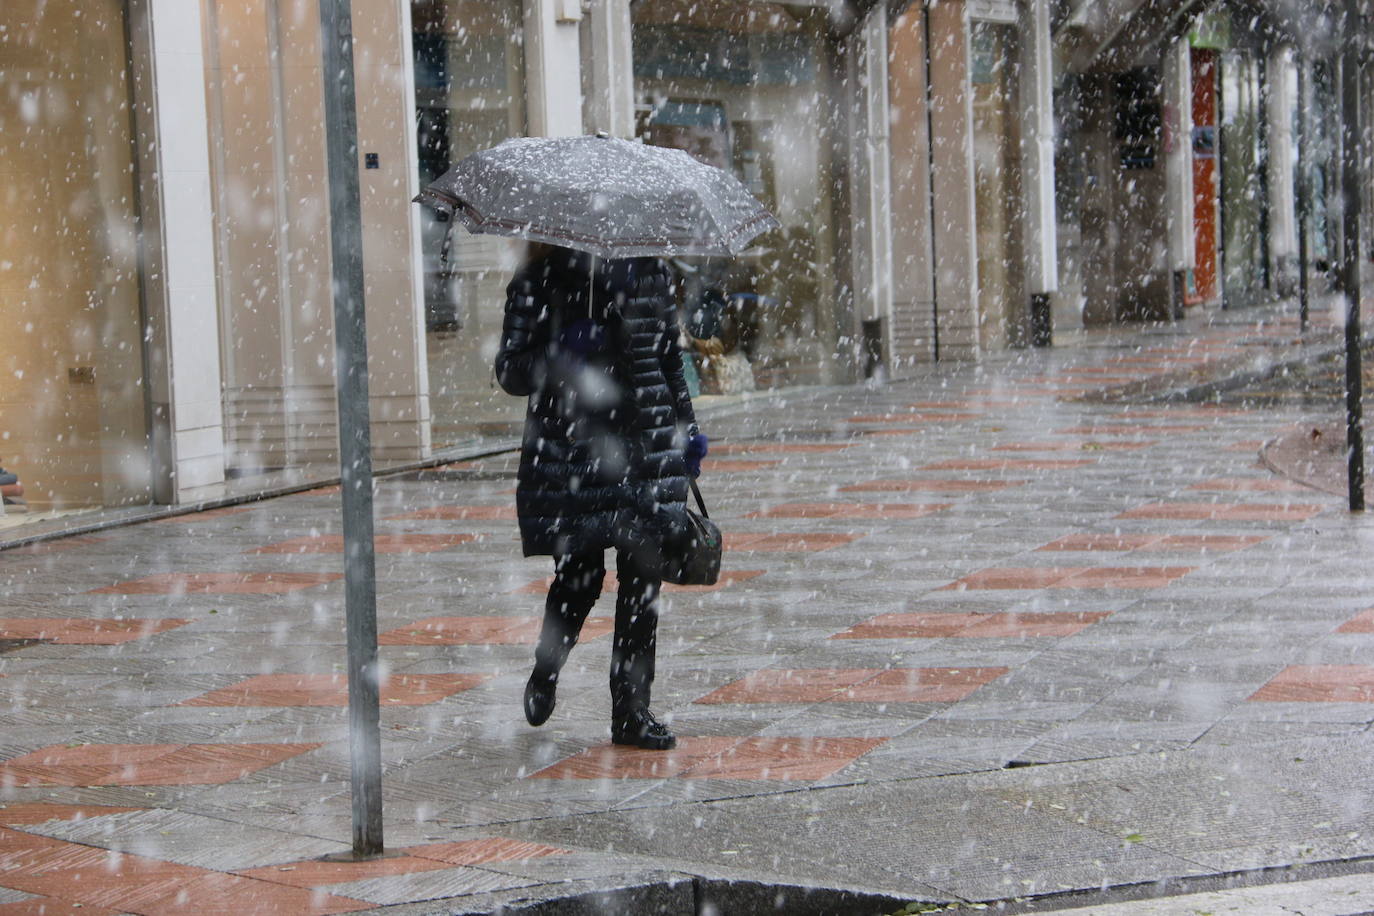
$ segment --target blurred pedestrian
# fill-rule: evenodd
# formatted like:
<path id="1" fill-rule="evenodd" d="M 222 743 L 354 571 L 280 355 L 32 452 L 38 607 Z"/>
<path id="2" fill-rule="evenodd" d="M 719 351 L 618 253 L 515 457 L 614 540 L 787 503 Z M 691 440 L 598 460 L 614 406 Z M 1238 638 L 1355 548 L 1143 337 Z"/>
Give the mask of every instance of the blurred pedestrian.
<path id="1" fill-rule="evenodd" d="M 615 547 L 618 586 L 610 675 L 612 742 L 660 751 L 675 746 L 676 738 L 648 709 L 654 676 L 658 602 L 661 580 L 621 539 L 628 519 L 657 519 L 666 525 L 686 509 L 689 475 L 697 475 L 708 443 L 697 427 L 682 369 L 678 322 L 667 269 L 657 258 L 599 260 L 572 249 L 534 243 L 508 287 L 502 339 L 495 363 L 497 381 L 507 393 L 528 398 L 516 500 L 524 555 L 552 555 L 555 564 L 532 673 L 524 691 L 524 712 L 531 725 L 542 725 L 554 710 L 559 674 L 603 585 L 606 549 Z"/>

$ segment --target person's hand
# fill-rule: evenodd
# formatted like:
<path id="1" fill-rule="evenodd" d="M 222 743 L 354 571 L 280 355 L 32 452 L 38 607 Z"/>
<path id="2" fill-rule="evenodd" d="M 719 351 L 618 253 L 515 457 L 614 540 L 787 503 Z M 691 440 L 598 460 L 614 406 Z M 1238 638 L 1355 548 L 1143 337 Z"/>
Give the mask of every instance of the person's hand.
<path id="1" fill-rule="evenodd" d="M 560 334 L 558 342 L 561 350 L 571 355 L 584 359 L 604 348 L 606 340 L 605 330 L 590 319 L 584 318 L 567 325 Z"/>
<path id="2" fill-rule="evenodd" d="M 701 460 L 707 456 L 709 440 L 705 434 L 696 432 L 688 438 L 684 452 L 684 460 L 688 474 L 694 479 L 701 474 Z"/>

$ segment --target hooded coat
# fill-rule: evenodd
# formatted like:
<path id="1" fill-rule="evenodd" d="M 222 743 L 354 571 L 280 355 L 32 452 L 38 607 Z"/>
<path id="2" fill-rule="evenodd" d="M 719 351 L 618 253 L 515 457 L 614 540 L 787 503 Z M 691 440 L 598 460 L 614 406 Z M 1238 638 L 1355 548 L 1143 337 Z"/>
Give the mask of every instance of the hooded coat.
<path id="1" fill-rule="evenodd" d="M 630 519 L 652 519 L 685 512 L 689 484 L 683 456 L 686 435 L 696 422 L 682 369 L 678 322 L 666 267 L 657 258 L 627 259 L 599 262 L 593 283 L 589 256 L 561 248 L 520 268 L 508 286 L 501 343 L 495 361 L 496 379 L 507 393 L 528 398 L 516 499 L 524 555 L 581 553 L 620 545 Z M 565 328 L 588 317 L 605 330 L 601 346 L 584 355 L 559 342 Z"/>

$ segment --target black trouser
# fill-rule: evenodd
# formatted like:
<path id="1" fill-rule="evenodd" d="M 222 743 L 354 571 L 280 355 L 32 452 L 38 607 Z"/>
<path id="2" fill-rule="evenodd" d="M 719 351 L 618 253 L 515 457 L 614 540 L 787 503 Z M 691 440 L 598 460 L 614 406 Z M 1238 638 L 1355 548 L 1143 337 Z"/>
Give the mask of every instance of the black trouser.
<path id="1" fill-rule="evenodd" d="M 621 718 L 637 706 L 648 707 L 650 699 L 650 687 L 654 678 L 658 600 L 661 581 L 646 574 L 625 551 L 616 551 L 618 588 L 610 674 L 610 686 L 613 718 Z M 555 576 L 548 593 L 542 627 L 535 655 L 535 673 L 555 680 L 577 639 L 584 622 L 600 595 L 605 575 L 604 550 L 555 555 Z"/>

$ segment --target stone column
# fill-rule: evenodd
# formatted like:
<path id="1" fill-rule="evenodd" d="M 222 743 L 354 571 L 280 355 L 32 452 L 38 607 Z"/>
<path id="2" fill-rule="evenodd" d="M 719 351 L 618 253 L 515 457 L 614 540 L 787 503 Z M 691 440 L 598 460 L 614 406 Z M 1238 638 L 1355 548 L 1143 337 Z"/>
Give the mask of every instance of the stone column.
<path id="1" fill-rule="evenodd" d="M 1294 294 L 1297 287 L 1297 224 L 1295 186 L 1296 149 L 1293 132 L 1293 114 L 1295 107 L 1296 74 L 1292 48 L 1282 47 L 1271 52 L 1266 69 L 1267 85 L 1265 95 L 1268 156 L 1267 170 L 1269 258 L 1275 293 L 1286 296 Z"/>
<path id="2" fill-rule="evenodd" d="M 903 367 L 935 358 L 934 298 L 932 244 L 930 113 L 927 94 L 927 58 L 925 13 L 921 4 L 913 4 L 895 20 L 890 30 L 888 73 L 890 108 L 892 297 L 892 369 L 899 372 Z"/>
<path id="3" fill-rule="evenodd" d="M 134 0 L 130 5 L 130 31 L 135 84 L 141 214 L 144 232 L 147 378 L 154 452 L 153 485 L 156 502 L 177 503 L 193 497 L 192 490 L 224 481 L 223 419 L 220 395 L 220 337 L 218 331 L 210 167 L 200 5 L 179 0 Z"/>
<path id="4" fill-rule="evenodd" d="M 1188 273 L 1195 266 L 1196 258 L 1192 140 L 1192 78 L 1191 49 L 1187 38 L 1175 41 L 1164 53 L 1163 84 L 1164 104 L 1163 108 L 1164 130 L 1163 150 L 1166 185 L 1165 213 L 1167 246 L 1172 288 L 1173 312 L 1176 316 L 1182 308 Z"/>
<path id="5" fill-rule="evenodd" d="M 355 59 L 361 176 L 361 194 L 373 453 L 378 460 L 423 458 L 429 454 L 431 441 L 425 318 L 421 266 L 419 208 L 410 201 L 419 191 L 410 0 L 354 4 Z"/>
<path id="6" fill-rule="evenodd" d="M 317 9 L 314 0 L 207 0 L 207 61 L 215 183 L 215 205 L 224 361 L 224 404 L 226 415 L 226 459 L 230 467 L 244 473 L 333 460 L 336 446 L 326 176 L 320 111 L 322 88 Z"/>
<path id="7" fill-rule="evenodd" d="M 1053 82 L 1053 59 L 1048 0 L 1026 0 L 1020 11 L 1020 28 L 1023 48 L 1020 89 L 1022 134 L 1022 182 L 1025 241 L 1024 245 L 1026 289 L 1030 296 L 1031 338 L 1034 345 L 1045 346 L 1052 342 L 1051 295 L 1058 290 L 1057 225 L 1055 198 Z"/>
<path id="8" fill-rule="evenodd" d="M 579 27 L 582 17 L 581 0 L 524 0 L 525 59 L 527 87 L 527 112 L 530 136 L 575 136 L 583 133 L 582 115 L 580 46 Z"/>
<path id="9" fill-rule="evenodd" d="M 890 343 L 892 294 L 891 209 L 889 147 L 886 7 L 879 5 L 873 8 L 843 44 L 849 105 L 848 170 L 852 184 L 850 218 L 850 270 L 853 277 L 854 303 L 853 327 L 841 329 L 853 339 L 859 370 L 864 376 L 876 371 L 877 364 L 889 365 L 892 348 Z"/>
<path id="10" fill-rule="evenodd" d="M 603 130 L 616 137 L 633 138 L 635 129 L 631 38 L 632 30 L 629 0 L 590 0 L 588 38 L 584 61 L 587 72 L 588 94 L 585 99 L 585 127 L 588 132 Z"/>
<path id="11" fill-rule="evenodd" d="M 970 81 L 970 25 L 964 0 L 946 0 L 928 8 L 930 76 L 930 107 L 936 300 L 940 359 L 978 359 L 980 355 L 974 164 L 973 144 L 974 134 Z"/>

